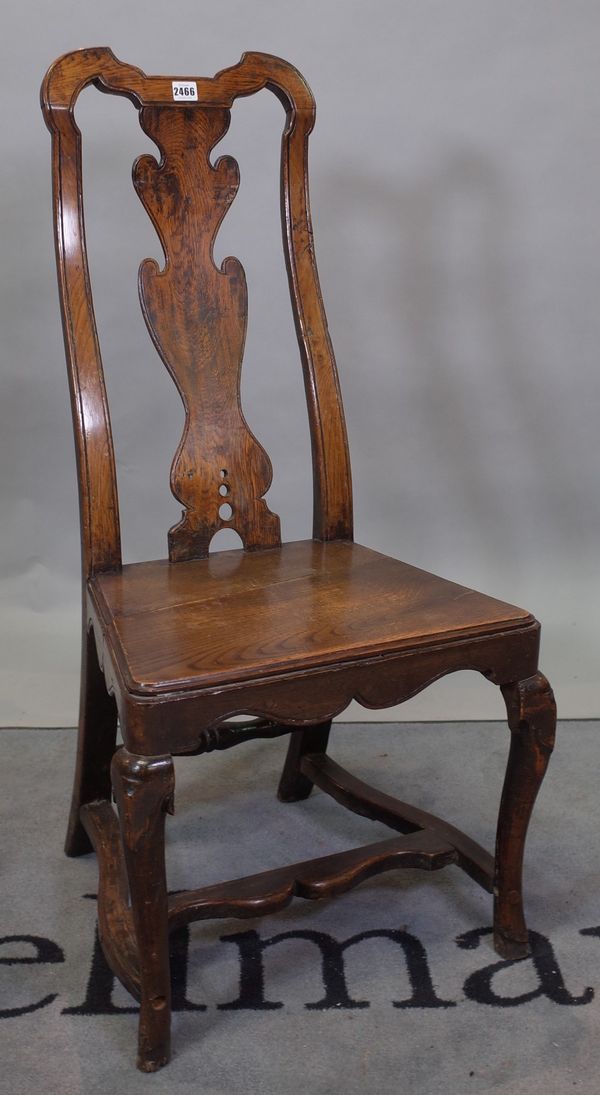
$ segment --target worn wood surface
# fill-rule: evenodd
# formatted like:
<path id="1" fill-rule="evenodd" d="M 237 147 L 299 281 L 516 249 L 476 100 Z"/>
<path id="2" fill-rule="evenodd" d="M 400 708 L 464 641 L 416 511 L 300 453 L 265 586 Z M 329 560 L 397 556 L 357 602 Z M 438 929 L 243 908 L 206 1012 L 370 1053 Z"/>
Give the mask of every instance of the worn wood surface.
<path id="1" fill-rule="evenodd" d="M 121 747 L 114 755 L 111 769 L 113 790 L 119 814 L 123 854 L 129 889 L 132 919 L 137 943 L 140 1009 L 138 1041 L 138 1065 L 142 1071 L 155 1071 L 168 1062 L 170 1055 L 170 1030 L 171 990 L 168 933 L 168 906 L 164 846 L 165 814 L 173 812 L 174 784 L 174 765 L 170 756 L 147 758 L 132 755 Z"/>
<path id="2" fill-rule="evenodd" d="M 51 66 L 42 85 L 42 109 L 52 136 L 53 204 L 58 278 L 78 465 L 83 571 L 83 651 L 78 753 L 66 849 L 73 856 L 95 847 L 100 862 L 99 917 L 101 939 L 110 967 L 140 1001 L 138 1067 L 147 1072 L 164 1066 L 170 1056 L 169 930 L 186 920 L 229 915 L 250 916 L 281 908 L 295 896 L 318 898 L 340 893 L 380 871 L 405 866 L 433 869 L 455 863 L 494 896 L 495 946 L 502 955 L 518 958 L 528 950 L 521 883 L 526 830 L 553 744 L 555 709 L 549 684 L 538 671 L 539 625 L 529 613 L 353 543 L 350 465 L 339 383 L 316 271 L 308 193 L 308 138 L 315 122 L 314 99 L 303 77 L 290 64 L 266 54 L 250 53 L 212 78 L 176 77 L 196 85 L 198 100 L 175 99 L 171 77 L 154 77 L 121 62 L 105 47 L 67 53 Z M 131 101 L 161 157 L 142 155 L 134 165 L 134 184 L 161 240 L 166 262 L 141 261 L 140 299 L 148 330 L 182 397 L 186 424 L 171 468 L 171 488 L 183 507 L 181 520 L 168 534 L 169 559 L 122 566 L 114 453 L 86 254 L 80 136 L 74 113 L 78 96 L 88 84 Z M 286 267 L 306 392 L 313 461 L 313 540 L 282 545 L 278 517 L 267 508 L 270 460 L 243 417 L 239 386 L 248 310 L 245 275 L 237 258 L 213 263 L 214 238 L 239 186 L 233 158 L 209 159 L 227 129 L 234 100 L 266 88 L 277 96 L 286 112 L 281 145 L 281 220 Z M 173 809 L 174 755 L 206 752 L 283 734 L 292 735 L 278 793 L 283 802 L 305 798 L 315 784 L 345 807 L 405 834 L 377 844 L 167 898 L 164 846 L 165 816 Z M 512 741 L 499 813 L 495 858 L 442 819 L 375 791 L 326 756 L 331 720 L 353 699 L 372 709 L 398 704 L 448 673 L 468 668 L 503 689 Z M 223 526 L 238 530 L 245 550 L 208 554 L 211 537 Z M 117 713 L 124 746 L 116 750 Z"/>

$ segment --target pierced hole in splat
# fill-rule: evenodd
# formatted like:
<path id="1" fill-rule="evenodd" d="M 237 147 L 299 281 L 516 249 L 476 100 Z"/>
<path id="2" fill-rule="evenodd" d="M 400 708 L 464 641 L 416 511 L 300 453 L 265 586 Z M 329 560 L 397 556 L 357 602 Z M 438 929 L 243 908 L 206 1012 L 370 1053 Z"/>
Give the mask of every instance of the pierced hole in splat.
<path id="1" fill-rule="evenodd" d="M 227 478 L 228 474 L 228 473 L 227 469 L 222 468 L 220 471 L 220 475 L 222 479 L 223 479 Z"/>
<path id="2" fill-rule="evenodd" d="M 214 553 L 237 550 L 243 548 L 243 541 L 237 532 L 230 526 L 225 526 L 218 530 L 212 538 L 209 547 L 209 553 Z"/>
<path id="3" fill-rule="evenodd" d="M 230 492 L 230 487 L 226 484 L 222 483 L 219 487 L 219 495 L 223 496 L 223 497 L 227 496 Z"/>
<path id="4" fill-rule="evenodd" d="M 232 518 L 233 514 L 233 509 L 229 503 L 223 503 L 219 508 L 219 517 L 223 520 L 228 521 Z"/>

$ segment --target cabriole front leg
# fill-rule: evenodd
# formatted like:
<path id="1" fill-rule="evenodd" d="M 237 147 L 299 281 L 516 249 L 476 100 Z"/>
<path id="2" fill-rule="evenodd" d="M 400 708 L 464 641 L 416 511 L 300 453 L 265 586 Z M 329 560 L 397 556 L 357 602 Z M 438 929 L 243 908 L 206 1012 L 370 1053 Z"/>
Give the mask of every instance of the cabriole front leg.
<path id="1" fill-rule="evenodd" d="M 137 1067 L 146 1072 L 156 1071 L 168 1062 L 170 1055 L 170 1022 L 171 1016 L 170 977 L 164 835 L 165 815 L 173 812 L 174 780 L 173 762 L 171 756 L 145 757 L 134 755 L 121 747 L 114 756 L 111 769 L 113 789 L 118 809 L 138 955 L 141 990 Z"/>
<path id="2" fill-rule="evenodd" d="M 506 703 L 511 742 L 499 813 L 496 844 L 494 897 L 494 942 L 497 952 L 508 959 L 521 958 L 529 953 L 528 934 L 523 911 L 522 874 L 525 840 L 534 803 L 545 774 L 554 745 L 556 718 L 556 708 L 552 690 L 544 675 L 539 673 L 519 682 L 503 686 L 502 691 Z"/>

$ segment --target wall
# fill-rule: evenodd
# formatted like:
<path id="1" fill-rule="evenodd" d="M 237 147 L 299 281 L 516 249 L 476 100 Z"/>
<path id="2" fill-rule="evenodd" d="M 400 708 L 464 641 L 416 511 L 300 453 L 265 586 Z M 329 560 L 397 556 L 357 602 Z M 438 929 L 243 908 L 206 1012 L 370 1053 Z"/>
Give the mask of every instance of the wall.
<path id="1" fill-rule="evenodd" d="M 312 140 L 312 202 L 321 280 L 342 381 L 353 457 L 357 540 L 526 607 L 543 622 L 542 666 L 553 681 L 563 718 L 600 715 L 599 652 L 600 412 L 600 77 L 600 8 L 593 2 L 456 0 L 452 3 L 409 0 L 194 3 L 37 4 L 24 0 L 3 14 L 2 111 L 1 484 L 0 595 L 2 599 L 0 725 L 72 725 L 76 719 L 79 572 L 75 476 L 51 237 L 49 143 L 37 102 L 38 84 L 53 57 L 77 46 L 109 44 L 119 57 L 154 73 L 210 75 L 251 49 L 281 54 L 304 72 L 318 99 L 318 121 Z M 168 468 L 183 425 L 179 398 L 149 341 L 137 306 L 136 271 L 141 257 L 161 254 L 156 239 L 130 184 L 130 162 L 149 146 L 130 104 L 87 90 L 81 98 L 80 125 L 94 134 L 85 147 L 90 258 L 117 445 L 127 559 L 163 556 L 167 529 L 179 515 L 168 489 Z M 239 158 L 243 184 L 218 241 L 218 257 L 235 252 L 247 267 L 251 315 L 242 394 L 248 420 L 272 457 L 276 475 L 270 499 L 290 540 L 310 534 L 311 510 L 307 427 L 278 233 L 277 162 L 282 108 L 268 93 L 239 103 L 222 148 Z M 480 679 L 457 674 L 404 705 L 400 718 L 487 718 L 502 713 L 497 691 Z"/>

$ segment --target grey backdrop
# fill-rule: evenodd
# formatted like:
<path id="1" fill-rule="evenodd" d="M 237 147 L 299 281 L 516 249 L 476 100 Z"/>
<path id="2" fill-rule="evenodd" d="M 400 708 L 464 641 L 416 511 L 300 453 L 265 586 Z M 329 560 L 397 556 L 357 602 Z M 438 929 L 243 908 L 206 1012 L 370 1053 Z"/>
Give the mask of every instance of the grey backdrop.
<path id="1" fill-rule="evenodd" d="M 110 44 L 119 57 L 153 73 L 211 75 L 250 48 L 280 54 L 302 69 L 317 96 L 318 118 L 312 141 L 312 200 L 320 274 L 342 380 L 353 458 L 357 540 L 529 608 L 543 623 L 543 667 L 553 681 L 563 718 L 600 715 L 599 656 L 600 616 L 600 369 L 600 8 L 595 0 L 452 0 L 351 0 L 251 0 L 76 4 L 62 0 L 49 5 L 23 0 L 3 13 L 2 72 L 2 451 L 2 694 L 0 725 L 69 725 L 77 718 L 79 556 L 74 465 L 51 236 L 48 137 L 37 104 L 37 89 L 49 61 L 73 47 Z M 140 259 L 161 250 L 130 184 L 130 162 L 149 146 L 130 104 L 89 90 L 82 96 L 79 119 L 94 134 L 85 147 L 91 265 L 118 453 L 126 559 L 164 556 L 167 528 L 179 515 L 168 489 L 168 470 L 183 424 L 179 399 L 147 336 L 137 304 L 136 271 Z M 245 262 L 251 312 L 242 391 L 247 418 L 273 458 L 275 476 L 269 505 L 281 514 L 286 538 L 309 536 L 311 512 L 307 425 L 279 241 L 276 162 L 283 114 L 276 100 L 267 93 L 237 105 L 230 133 L 219 148 L 239 158 L 243 184 L 216 246 L 219 258 L 233 252 Z M 502 710 L 497 691 L 475 676 L 456 675 L 404 705 L 400 718 L 496 718 Z"/>

